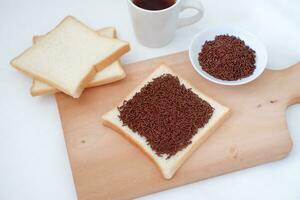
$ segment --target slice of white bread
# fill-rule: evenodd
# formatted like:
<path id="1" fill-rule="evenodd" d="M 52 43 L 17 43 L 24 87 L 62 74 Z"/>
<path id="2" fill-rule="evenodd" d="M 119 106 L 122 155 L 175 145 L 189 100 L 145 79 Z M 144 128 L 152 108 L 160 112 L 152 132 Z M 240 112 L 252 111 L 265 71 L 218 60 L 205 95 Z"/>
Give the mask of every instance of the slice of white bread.
<path id="1" fill-rule="evenodd" d="M 197 133 L 192 137 L 192 143 L 182 150 L 178 152 L 174 155 L 167 159 L 167 155 L 159 156 L 152 149 L 147 143 L 145 138 L 134 132 L 127 126 L 123 126 L 122 122 L 119 118 L 119 112 L 117 107 L 102 116 L 103 122 L 104 125 L 109 127 L 121 134 L 135 144 L 147 154 L 156 164 L 160 170 L 164 178 L 170 179 L 187 158 L 213 133 L 216 128 L 220 126 L 230 113 L 228 108 L 220 104 L 211 98 L 205 95 L 197 89 L 191 86 L 188 82 L 181 78 L 173 72 L 167 67 L 163 65 L 161 65 L 147 78 L 135 89 L 123 100 L 129 100 L 144 86 L 154 78 L 158 77 L 164 74 L 170 74 L 178 77 L 181 83 L 185 85 L 186 88 L 191 88 L 194 93 L 207 102 L 214 108 L 214 112 L 209 121 L 204 127 L 199 129 Z"/>
<path id="2" fill-rule="evenodd" d="M 96 70 L 100 70 L 117 60 L 120 56 L 129 51 L 129 44 L 124 41 L 99 36 L 96 32 L 74 18 L 75 17 L 68 16 L 56 27 L 42 38 L 39 42 L 23 52 L 23 53 L 11 61 L 11 65 L 21 71 L 35 79 L 42 81 L 75 98 L 79 97 L 85 87 L 96 74 Z"/>
<path id="3" fill-rule="evenodd" d="M 126 74 L 121 65 L 119 61 L 118 61 L 113 62 L 113 63 L 97 73 L 87 85 L 86 87 L 88 88 L 90 87 L 94 87 L 114 82 L 122 79 L 125 78 Z M 37 96 L 51 94 L 58 92 L 60 90 L 58 90 L 50 85 L 41 81 L 33 79 L 31 90 L 31 95 L 33 96 Z M 111 38 L 116 38 L 116 29 L 113 27 L 107 27 L 97 31 L 97 33 L 101 36 L 103 36 Z M 45 36 L 34 36 L 33 38 L 33 42 L 34 44 L 44 37 Z"/>

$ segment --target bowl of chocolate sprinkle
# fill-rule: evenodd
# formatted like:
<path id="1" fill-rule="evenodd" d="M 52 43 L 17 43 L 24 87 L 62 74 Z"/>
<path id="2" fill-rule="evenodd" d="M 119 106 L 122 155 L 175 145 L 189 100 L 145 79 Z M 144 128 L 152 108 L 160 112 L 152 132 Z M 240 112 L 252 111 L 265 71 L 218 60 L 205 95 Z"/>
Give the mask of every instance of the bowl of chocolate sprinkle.
<path id="1" fill-rule="evenodd" d="M 192 41 L 189 50 L 189 56 L 194 69 L 203 77 L 215 83 L 226 85 L 240 85 L 252 81 L 262 74 L 267 64 L 267 52 L 265 46 L 252 34 L 246 31 L 230 26 L 220 26 L 208 29 L 197 34 Z"/>

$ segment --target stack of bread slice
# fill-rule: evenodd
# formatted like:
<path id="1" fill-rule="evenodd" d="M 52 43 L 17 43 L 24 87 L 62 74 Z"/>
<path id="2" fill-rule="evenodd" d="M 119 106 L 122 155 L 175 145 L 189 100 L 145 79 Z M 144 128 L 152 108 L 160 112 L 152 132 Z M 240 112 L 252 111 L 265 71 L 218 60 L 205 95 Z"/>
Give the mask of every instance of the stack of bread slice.
<path id="1" fill-rule="evenodd" d="M 98 86 L 123 79 L 126 75 L 118 59 L 130 49 L 129 43 L 116 38 L 116 30 L 111 27 L 106 28 L 95 31 L 73 17 L 68 16 L 50 32 L 43 36 L 37 36 L 33 37 L 33 45 L 11 61 L 11 65 L 17 69 L 33 78 L 31 90 L 31 95 L 36 96 L 50 94 L 61 91 L 75 98 L 79 97 L 85 88 Z"/>

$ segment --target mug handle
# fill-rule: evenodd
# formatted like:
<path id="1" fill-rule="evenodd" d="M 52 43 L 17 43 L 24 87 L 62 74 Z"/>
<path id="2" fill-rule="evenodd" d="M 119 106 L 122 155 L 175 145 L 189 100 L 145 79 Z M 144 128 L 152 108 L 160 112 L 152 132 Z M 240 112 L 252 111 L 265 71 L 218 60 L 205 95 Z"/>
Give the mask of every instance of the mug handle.
<path id="1" fill-rule="evenodd" d="M 197 10 L 197 13 L 195 15 L 188 17 L 180 18 L 178 19 L 178 23 L 177 27 L 179 28 L 185 26 L 190 25 L 197 22 L 203 17 L 204 13 L 204 8 L 201 2 L 197 0 L 185 0 L 181 6 L 181 11 L 182 11 L 189 8 Z"/>

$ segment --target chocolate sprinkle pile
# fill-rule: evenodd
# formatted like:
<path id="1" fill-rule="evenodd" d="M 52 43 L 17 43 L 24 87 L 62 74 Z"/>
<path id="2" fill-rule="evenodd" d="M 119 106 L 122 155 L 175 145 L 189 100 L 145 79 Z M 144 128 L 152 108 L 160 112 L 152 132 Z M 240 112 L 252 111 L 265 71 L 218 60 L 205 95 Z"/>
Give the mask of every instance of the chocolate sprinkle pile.
<path id="1" fill-rule="evenodd" d="M 224 35 L 220 35 L 215 37 L 215 39 L 211 41 L 206 41 L 198 57 L 199 63 L 203 70 L 216 78 L 229 81 L 238 80 L 252 75 L 256 67 L 255 64 L 255 51 L 250 48 L 246 45 L 244 41 L 234 36 Z"/>
<path id="2" fill-rule="evenodd" d="M 215 110 L 208 103 L 200 98 L 193 92 L 182 84 L 180 84 L 179 78 L 169 74 L 165 74 L 154 79 L 146 85 L 128 101 L 124 101 L 122 106 L 118 107 L 120 113 L 119 118 L 123 122 L 123 126 L 128 126 L 133 131 L 146 138 L 147 142 L 156 153 L 158 156 L 167 155 L 167 159 L 189 145 L 193 136 L 197 133 L 198 128 L 203 127 L 209 120 Z"/>

